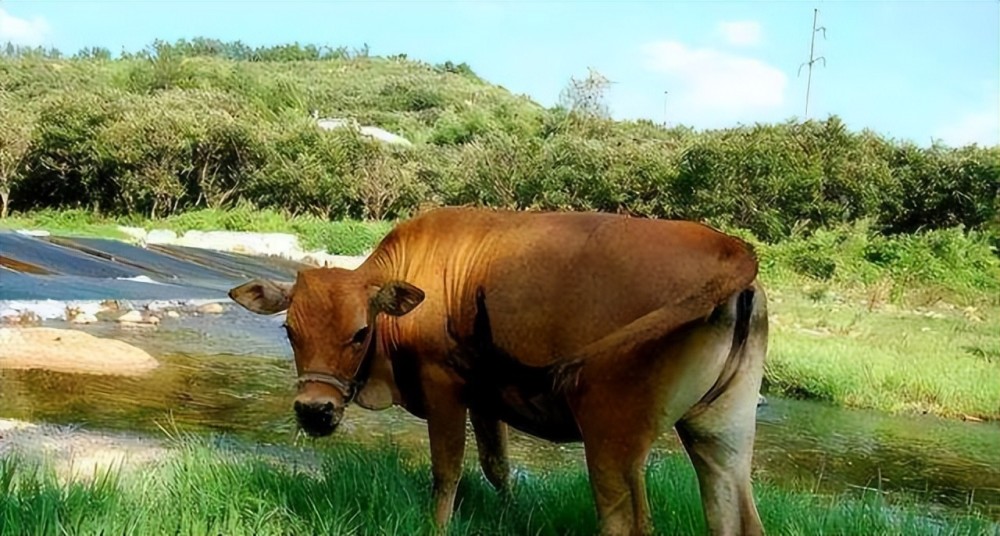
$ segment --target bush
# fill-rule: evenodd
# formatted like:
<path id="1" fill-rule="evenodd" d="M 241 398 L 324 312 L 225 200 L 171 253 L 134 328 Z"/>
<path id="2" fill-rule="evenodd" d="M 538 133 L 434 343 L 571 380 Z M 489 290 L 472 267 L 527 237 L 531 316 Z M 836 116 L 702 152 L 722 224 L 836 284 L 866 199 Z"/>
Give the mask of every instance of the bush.
<path id="1" fill-rule="evenodd" d="M 749 240 L 757 245 L 759 257 L 767 260 L 761 270 L 774 278 L 801 276 L 816 280 L 862 288 L 888 281 L 893 297 L 898 297 L 915 288 L 931 291 L 936 289 L 960 301 L 1000 304 L 1000 260 L 988 234 L 982 231 L 967 231 L 959 227 L 891 236 L 879 233 L 864 220 L 792 237 L 775 244 L 764 244 L 752 236 Z"/>
<path id="2" fill-rule="evenodd" d="M 202 208 L 226 208 L 243 204 L 329 219 L 356 218 L 393 219 L 427 204 L 475 204 L 505 207 L 613 211 L 639 216 L 688 218 L 741 229 L 771 243 L 807 232 L 865 220 L 873 233 L 903 233 L 956 227 L 987 232 L 1000 245 L 1000 147 L 924 148 L 887 139 L 868 131 L 850 132 L 837 117 L 696 132 L 685 128 L 664 129 L 648 121 L 618 122 L 561 108 L 547 109 L 478 79 L 467 66 L 446 63 L 436 67 L 399 57 L 371 58 L 364 52 L 296 45 L 253 49 L 243 44 L 197 39 L 173 44 L 158 42 L 147 51 L 113 60 L 91 50 L 68 59 L 48 51 L 14 51 L 0 58 L 0 86 L 4 91 L 4 108 L 30 111 L 7 119 L 30 137 L 17 180 L 9 181 L 12 209 L 83 208 L 111 215 L 147 214 L 161 216 Z M 320 131 L 309 117 L 310 109 L 403 133 L 415 143 L 409 148 L 383 146 L 348 130 Z M 803 249 L 793 264 L 817 277 L 831 276 L 831 267 Z"/>

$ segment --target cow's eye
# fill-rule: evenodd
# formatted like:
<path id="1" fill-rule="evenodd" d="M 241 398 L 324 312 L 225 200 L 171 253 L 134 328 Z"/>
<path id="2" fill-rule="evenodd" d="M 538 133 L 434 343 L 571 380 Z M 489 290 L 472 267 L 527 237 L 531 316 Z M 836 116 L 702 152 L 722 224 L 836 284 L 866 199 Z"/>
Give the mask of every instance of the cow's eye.
<path id="1" fill-rule="evenodd" d="M 351 343 L 354 344 L 362 344 L 365 340 L 368 334 L 369 329 L 367 326 L 360 329 L 356 332 L 352 338 Z"/>

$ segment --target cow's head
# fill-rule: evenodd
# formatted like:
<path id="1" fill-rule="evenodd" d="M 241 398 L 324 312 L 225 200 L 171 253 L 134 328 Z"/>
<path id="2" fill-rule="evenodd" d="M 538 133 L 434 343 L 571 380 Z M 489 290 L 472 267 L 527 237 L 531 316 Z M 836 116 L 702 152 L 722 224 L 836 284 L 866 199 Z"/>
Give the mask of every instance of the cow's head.
<path id="1" fill-rule="evenodd" d="M 334 268 L 301 271 L 294 284 L 273 282 L 257 279 L 236 287 L 229 291 L 230 298 L 252 312 L 269 315 L 287 311 L 284 327 L 293 350 L 298 376 L 298 392 L 293 405 L 300 427 L 314 437 L 330 435 L 339 423 L 346 406 L 353 401 L 369 409 L 384 409 L 392 404 L 395 387 L 390 366 L 384 356 L 378 356 L 378 342 L 375 336 L 378 315 L 403 316 L 420 304 L 424 297 L 423 291 L 403 281 L 373 284 L 354 271 Z"/>

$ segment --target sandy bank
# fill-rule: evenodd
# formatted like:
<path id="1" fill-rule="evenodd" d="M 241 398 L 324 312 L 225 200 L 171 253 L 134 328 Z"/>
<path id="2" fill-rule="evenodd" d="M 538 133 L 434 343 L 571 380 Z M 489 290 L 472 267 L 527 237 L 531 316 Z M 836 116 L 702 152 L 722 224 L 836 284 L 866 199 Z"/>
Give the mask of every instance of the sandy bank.
<path id="1" fill-rule="evenodd" d="M 142 375 L 156 368 L 159 363 L 146 351 L 122 341 L 94 336 L 79 330 L 33 327 L 27 328 L 16 327 L 12 328 L 0 328 L 0 368 L 23 369 L 44 369 L 58 372 L 128 376 Z"/>

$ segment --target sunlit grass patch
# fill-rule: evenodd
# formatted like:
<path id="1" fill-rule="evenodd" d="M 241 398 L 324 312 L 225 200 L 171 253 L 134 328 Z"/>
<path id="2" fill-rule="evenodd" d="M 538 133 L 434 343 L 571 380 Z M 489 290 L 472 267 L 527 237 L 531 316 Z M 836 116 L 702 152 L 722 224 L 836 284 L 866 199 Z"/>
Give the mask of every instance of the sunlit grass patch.
<path id="1" fill-rule="evenodd" d="M 959 309 L 921 310 L 886 308 L 870 311 L 857 303 L 818 302 L 783 292 L 778 302 L 771 305 L 772 336 L 766 371 L 770 388 L 785 395 L 829 401 L 839 405 L 896 412 L 930 413 L 951 417 L 987 419 L 1000 419 L 1000 360 L 994 359 L 997 334 L 1000 330 L 1000 310 L 994 307 L 979 310 L 977 320 L 971 320 Z"/>

